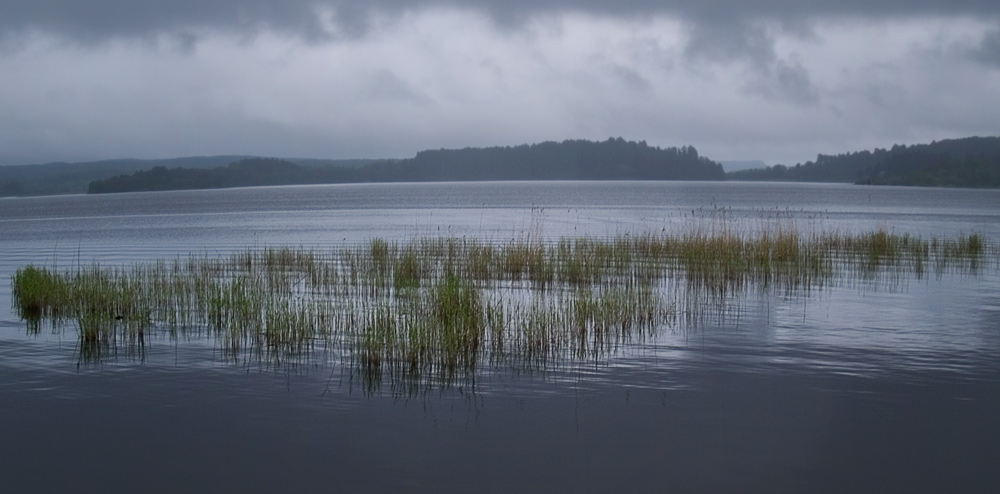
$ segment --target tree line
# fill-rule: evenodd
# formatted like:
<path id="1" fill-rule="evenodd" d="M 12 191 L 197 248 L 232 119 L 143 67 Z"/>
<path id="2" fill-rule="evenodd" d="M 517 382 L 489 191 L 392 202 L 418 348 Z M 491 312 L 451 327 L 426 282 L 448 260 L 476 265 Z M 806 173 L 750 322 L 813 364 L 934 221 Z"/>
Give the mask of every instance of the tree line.
<path id="1" fill-rule="evenodd" d="M 905 145 L 895 145 L 889 149 L 879 149 L 834 155 L 818 155 L 816 160 L 793 166 L 776 165 L 764 168 L 729 172 L 726 179 L 735 180 L 841 182 L 861 184 L 972 187 L 989 188 L 1000 187 L 1000 137 L 970 137 L 966 138 L 936 141 L 929 144 Z"/>
<path id="2" fill-rule="evenodd" d="M 972 137 L 921 144 L 830 155 L 819 154 L 815 160 L 791 166 L 779 165 L 724 174 L 721 165 L 702 156 L 691 146 L 660 148 L 618 138 L 597 142 L 578 140 L 500 147 L 427 150 L 405 160 L 321 160 L 252 158 L 244 156 L 193 157 L 158 160 L 112 160 L 84 163 L 53 163 L 42 165 L 0 166 L 0 197 L 91 192 L 91 193 L 271 185 L 364 182 L 482 180 L 608 180 L 625 179 L 648 180 L 740 180 L 838 182 L 868 184 L 973 187 L 1000 187 L 1000 137 Z"/>
<path id="3" fill-rule="evenodd" d="M 223 167 L 202 169 L 155 167 L 151 169 L 91 182 L 87 192 L 94 193 L 238 187 L 249 186 L 362 182 L 386 182 L 516 180 L 722 180 L 725 176 L 720 164 L 701 156 L 691 146 L 663 148 L 650 146 L 643 142 L 627 141 L 619 137 L 600 142 L 574 140 L 505 147 L 425 150 L 410 159 L 374 161 L 363 166 L 309 166 L 273 158 L 253 158 L 240 160 Z"/>

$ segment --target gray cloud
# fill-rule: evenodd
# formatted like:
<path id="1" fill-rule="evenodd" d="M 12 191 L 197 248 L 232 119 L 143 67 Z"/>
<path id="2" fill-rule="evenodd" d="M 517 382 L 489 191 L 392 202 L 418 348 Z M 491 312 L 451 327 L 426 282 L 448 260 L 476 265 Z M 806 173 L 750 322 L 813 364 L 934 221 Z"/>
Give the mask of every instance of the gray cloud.
<path id="1" fill-rule="evenodd" d="M 754 76 L 747 85 L 747 89 L 750 93 L 760 95 L 768 99 L 782 101 L 798 105 L 813 105 L 819 102 L 819 92 L 812 82 L 808 71 L 801 64 L 776 60 L 766 65 L 753 67 Z"/>
<path id="2" fill-rule="evenodd" d="M 237 153 L 317 157 L 406 156 L 425 148 L 507 144 L 566 138 L 604 139 L 613 134 L 661 145 L 694 144 L 702 153 L 719 158 L 758 158 L 789 163 L 830 152 L 995 132 L 996 78 L 1000 64 L 1000 3 L 975 1 L 661 0 L 369 0 L 0 0 L 0 164 L 64 159 Z"/>
<path id="3" fill-rule="evenodd" d="M 995 66 L 1000 69 L 1000 29 L 997 29 L 984 36 L 979 46 L 972 50 L 972 55 L 974 59 L 986 64 Z"/>
<path id="4" fill-rule="evenodd" d="M 753 63 L 760 64 L 771 64 L 775 58 L 773 39 L 763 26 L 733 20 L 726 23 L 696 25 L 693 29 L 686 48 L 686 54 L 690 59 L 720 62 L 747 59 Z"/>
<path id="5" fill-rule="evenodd" d="M 88 45 L 115 39 L 150 38 L 182 52 L 192 52 L 204 35 L 226 34 L 250 38 L 265 32 L 291 36 L 313 43 L 363 38 L 378 21 L 398 19 L 401 15 L 427 8 L 452 8 L 482 13 L 500 29 L 524 29 L 534 19 L 571 12 L 631 20 L 663 15 L 679 19 L 689 28 L 684 53 L 689 62 L 718 64 L 747 63 L 754 73 L 747 87 L 762 95 L 800 103 L 816 102 L 816 93 L 804 68 L 776 56 L 772 30 L 777 29 L 800 36 L 809 36 L 809 23 L 826 18 L 898 19 L 925 16 L 969 16 L 1000 19 L 1000 2 L 989 0 L 845 0 L 833 2 L 822 0 L 624 0 L 613 2 L 602 0 L 365 0 L 199 0 L 0 0 L 0 50 L 16 50 L 23 35 L 37 32 Z M 1000 65 L 1000 33 L 985 39 L 973 57 L 982 62 Z"/>
<path id="6" fill-rule="evenodd" d="M 272 29 L 291 32 L 306 38 L 314 38 L 326 35 L 316 11 L 317 2 L 303 0 L 154 0 L 138 2 L 127 0 L 1 0 L 0 8 L 5 13 L 0 19 L 0 34 L 10 36 L 33 31 L 39 31 L 86 43 L 124 37 L 131 38 L 181 33 L 187 35 L 193 31 L 204 29 L 250 34 L 263 29 Z"/>
<path id="7" fill-rule="evenodd" d="M 784 101 L 800 105 L 815 104 L 819 98 L 818 91 L 813 85 L 808 71 L 799 63 L 782 59 L 776 53 L 774 36 L 762 25 L 744 21 L 734 20 L 729 24 L 703 24 L 694 26 L 687 42 L 685 55 L 689 62 L 734 63 L 745 62 L 748 75 L 745 87 L 748 92 L 762 96 L 770 100 Z M 792 30 L 798 37 L 808 37 L 807 33 L 802 32 L 802 27 Z"/>
<path id="8" fill-rule="evenodd" d="M 623 65 L 615 65 L 610 69 L 613 75 L 627 90 L 633 93 L 647 93 L 651 87 L 651 83 L 643 76 L 631 68 Z"/>
<path id="9" fill-rule="evenodd" d="M 1000 15 L 1000 3 L 990 0 L 845 0 L 834 2 L 822 0 L 636 0 L 607 1 L 603 0 L 368 0 L 361 2 L 354 0 L 143 0 L 0 0 L 0 36 L 35 30 L 54 33 L 81 41 L 92 41 L 118 37 L 133 37 L 202 29 L 221 30 L 250 34 L 265 29 L 293 33 L 308 39 L 360 35 L 366 32 L 374 16 L 400 14 L 427 7 L 451 7 L 485 12 L 500 25 L 515 26 L 537 16 L 568 12 L 590 13 L 601 16 L 636 17 L 661 14 L 681 17 L 702 24 L 734 25 L 749 19 L 773 19 L 790 23 L 817 16 L 904 17 L 927 15 L 965 15 L 993 17 Z M 332 13 L 335 29 L 333 33 L 323 18 L 323 13 Z"/>
<path id="10" fill-rule="evenodd" d="M 362 93 L 365 98 L 380 101 L 388 101 L 394 103 L 407 103 L 421 105 L 430 103 L 430 99 L 412 87 L 388 69 L 381 69 L 364 77 L 364 89 Z"/>
<path id="11" fill-rule="evenodd" d="M 685 54 L 692 62 L 726 63 L 745 62 L 758 66 L 757 78 L 768 77 L 781 86 L 793 85 L 799 100 L 810 92 L 801 84 L 809 75 L 774 56 L 774 39 L 765 24 L 776 24 L 787 33 L 808 36 L 810 21 L 826 18 L 898 19 L 925 16 L 969 16 L 1000 19 L 1000 2 L 989 0 L 845 0 L 833 2 L 820 0 L 620 0 L 613 2 L 602 0 L 368 0 L 361 2 L 354 0 L 143 0 L 0 0 L 0 49 L 17 49 L 20 36 L 37 31 L 84 44 L 124 38 L 158 38 L 185 52 L 194 49 L 202 35 L 222 33 L 250 38 L 263 32 L 273 32 L 313 42 L 363 38 L 378 20 L 395 19 L 404 14 L 428 8 L 453 8 L 482 13 L 501 29 L 523 29 L 532 19 L 566 13 L 578 13 L 633 20 L 661 14 L 682 20 L 690 29 Z M 1000 34 L 985 40 L 975 58 L 992 64 L 1000 55 Z"/>

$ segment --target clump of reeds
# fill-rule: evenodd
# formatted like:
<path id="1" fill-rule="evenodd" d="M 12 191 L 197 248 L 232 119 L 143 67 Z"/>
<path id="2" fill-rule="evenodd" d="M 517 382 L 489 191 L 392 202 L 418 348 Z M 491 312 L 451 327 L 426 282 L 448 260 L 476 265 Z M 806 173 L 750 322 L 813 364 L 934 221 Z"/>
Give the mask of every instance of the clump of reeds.
<path id="1" fill-rule="evenodd" d="M 84 354 L 101 357 L 116 345 L 143 342 L 145 333 L 156 326 L 172 332 L 203 331 L 217 339 L 227 355 L 275 359 L 308 353 L 319 342 L 337 345 L 371 383 L 390 378 L 404 382 L 432 378 L 444 383 L 488 365 L 537 366 L 562 358 L 598 358 L 678 320 L 695 321 L 708 305 L 719 307 L 752 291 L 806 291 L 847 279 L 876 280 L 880 277 L 923 276 L 925 271 L 975 273 L 997 247 L 978 234 L 931 240 L 879 230 L 860 234 L 801 234 L 793 228 L 781 227 L 741 233 L 731 229 L 695 230 L 683 235 L 647 234 L 606 239 L 572 238 L 546 243 L 537 238 L 490 243 L 476 239 L 424 238 L 401 245 L 377 239 L 360 246 L 328 250 L 282 247 L 250 249 L 219 257 L 193 256 L 123 267 L 90 266 L 63 273 L 28 265 L 12 275 L 13 300 L 19 315 L 31 325 L 40 320 L 75 321 Z"/>
<path id="2" fill-rule="evenodd" d="M 393 270 L 393 282 L 394 288 L 398 291 L 402 291 L 408 289 L 415 289 L 420 287 L 421 280 L 424 276 L 420 261 L 416 252 L 410 248 L 402 253 Z"/>
<path id="3" fill-rule="evenodd" d="M 11 279 L 13 303 L 22 319 L 35 322 L 42 318 L 49 318 L 58 319 L 62 315 L 61 310 L 67 303 L 69 299 L 70 285 L 63 276 L 43 267 L 29 265 L 16 270 Z"/>

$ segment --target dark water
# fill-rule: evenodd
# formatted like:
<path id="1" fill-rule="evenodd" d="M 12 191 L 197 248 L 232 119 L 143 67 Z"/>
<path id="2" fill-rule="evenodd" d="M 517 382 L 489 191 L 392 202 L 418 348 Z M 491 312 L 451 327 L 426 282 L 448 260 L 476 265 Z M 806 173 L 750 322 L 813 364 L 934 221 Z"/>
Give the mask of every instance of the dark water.
<path id="1" fill-rule="evenodd" d="M 623 345 L 606 357 L 531 370 L 488 370 L 454 385 L 402 392 L 388 385 L 372 391 L 360 384 L 350 365 L 321 350 L 304 358 L 279 362 L 227 361 L 215 341 L 195 335 L 154 334 L 141 354 L 124 350 L 97 363 L 79 363 L 76 329 L 43 327 L 36 336 L 4 306 L 0 306 L 0 469 L 8 492 L 262 491 L 491 492 L 995 492 L 1000 475 L 1000 277 L 994 265 L 973 275 L 954 273 L 881 282 L 845 283 L 808 293 L 747 294 L 731 312 L 709 314 L 697 323 L 660 328 L 654 338 Z M 726 227 L 748 231 L 780 223 L 806 231 L 862 231 L 878 228 L 930 237 L 976 232 L 1000 240 L 1000 196 L 998 192 L 788 184 L 570 182 L 530 183 L 360 185 L 10 199 L 0 200 L 0 276 L 28 263 L 67 267 L 95 262 L 120 263 L 270 245 L 339 246 L 378 237 L 406 240 L 421 236 L 471 236 L 488 240 L 579 235 L 604 236 Z M 10 300 L 9 283 L 3 282 L 0 298 Z"/>

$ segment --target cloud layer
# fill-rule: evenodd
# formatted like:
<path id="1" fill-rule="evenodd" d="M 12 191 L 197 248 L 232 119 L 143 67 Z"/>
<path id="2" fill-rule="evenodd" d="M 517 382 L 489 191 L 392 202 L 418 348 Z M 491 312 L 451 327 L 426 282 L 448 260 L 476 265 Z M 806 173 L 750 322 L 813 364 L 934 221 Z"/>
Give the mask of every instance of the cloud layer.
<path id="1" fill-rule="evenodd" d="M 274 30 L 310 38 L 336 34 L 337 28 L 355 34 L 367 32 L 376 17 L 394 17 L 428 9 L 453 9 L 486 13 L 501 25 L 518 26 L 540 16 L 581 14 L 630 20 L 659 15 L 682 18 L 703 25 L 731 25 L 745 21 L 776 20 L 793 24 L 833 17 L 874 19 L 952 16 L 966 16 L 995 19 L 1000 13 L 998 2 L 982 0 L 843 0 L 835 2 L 816 0 L 623 0 L 612 2 L 601 0 L 370 0 L 363 2 L 348 0 L 148 0 L 141 2 L 122 0 L 2 0 L 0 8 L 5 14 L 0 20 L 0 32 L 7 34 L 37 29 L 83 40 L 151 35 L 189 30 L 202 30 L 251 33 L 263 30 Z"/>
<path id="2" fill-rule="evenodd" d="M 421 149 L 537 142 L 545 139 L 627 137 L 665 146 L 691 144 L 715 159 L 754 159 L 791 163 L 827 153 L 977 134 L 995 134 L 1000 120 L 990 109 L 1000 107 L 1000 34 L 997 2 L 955 1 L 820 2 L 783 0 L 715 1 L 423 1 L 379 0 L 363 3 L 334 0 L 150 1 L 0 0 L 0 162 L 8 164 L 63 160 L 235 153 L 290 156 L 367 157 L 409 156 Z"/>

